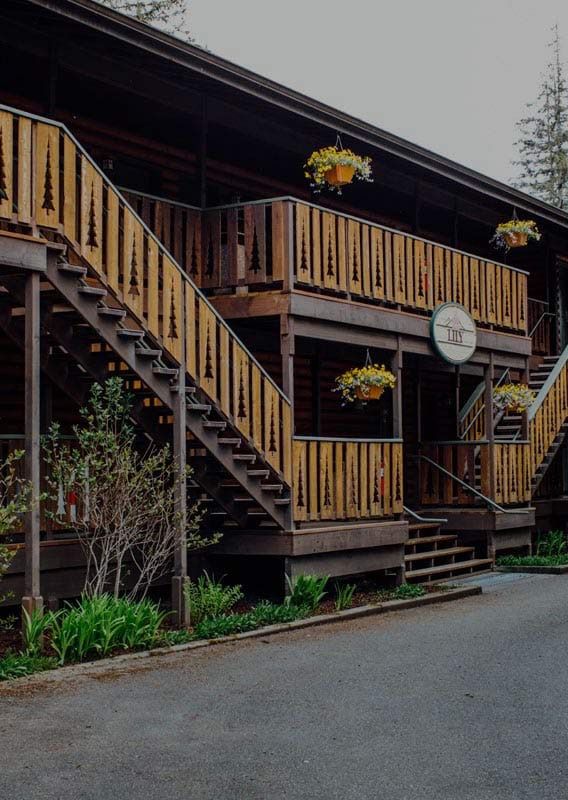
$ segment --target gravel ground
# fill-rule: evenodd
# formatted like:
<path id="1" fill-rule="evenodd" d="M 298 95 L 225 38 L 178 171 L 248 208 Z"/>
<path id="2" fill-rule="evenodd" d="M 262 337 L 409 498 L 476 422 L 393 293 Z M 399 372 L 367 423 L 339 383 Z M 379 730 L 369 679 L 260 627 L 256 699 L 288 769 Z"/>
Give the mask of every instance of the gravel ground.
<path id="1" fill-rule="evenodd" d="M 93 676 L 84 676 L 35 688 L 0 689 L 0 800 L 163 800 L 167 798 L 199 800 L 336 800 L 494 800 L 568 798 L 568 577 L 503 574 L 480 577 L 485 595 L 451 603 L 178 654 Z"/>

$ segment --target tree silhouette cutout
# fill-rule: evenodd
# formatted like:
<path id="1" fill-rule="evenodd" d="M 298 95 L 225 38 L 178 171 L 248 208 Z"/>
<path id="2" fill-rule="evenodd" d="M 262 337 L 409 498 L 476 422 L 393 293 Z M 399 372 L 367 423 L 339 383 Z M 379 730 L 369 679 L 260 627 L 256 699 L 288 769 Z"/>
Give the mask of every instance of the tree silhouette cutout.
<path id="1" fill-rule="evenodd" d="M 132 253 L 129 286 L 128 294 L 132 296 L 139 296 L 140 294 L 139 288 L 136 243 L 135 237 L 133 237 L 132 248 Z M 172 322 L 170 317 L 170 330 L 172 326 Z M 172 299 L 173 297 L 173 286 L 172 288 Z"/>
<path id="2" fill-rule="evenodd" d="M 94 183 L 92 183 L 91 190 L 88 225 L 87 232 L 87 244 L 91 249 L 98 248 L 95 207 L 94 188 Z"/>
<path id="3" fill-rule="evenodd" d="M 276 439 L 275 423 L 274 414 L 274 400 L 272 400 L 271 409 L 270 434 L 269 432 L 269 452 L 273 453 L 277 452 Z"/>
<path id="4" fill-rule="evenodd" d="M 246 405 L 245 400 L 245 390 L 243 372 L 243 367 L 241 363 L 240 372 L 239 383 L 238 402 L 238 406 L 237 417 L 240 419 L 245 419 L 247 415 Z"/>
<path id="5" fill-rule="evenodd" d="M 0 201 L 8 199 L 7 187 L 7 181 L 5 157 L 4 152 L 3 131 L 0 126 Z"/>
<path id="6" fill-rule="evenodd" d="M 193 277 L 198 275 L 198 261 L 197 256 L 196 237 L 194 231 L 192 242 L 192 246 L 190 262 L 190 273 Z"/>
<path id="7" fill-rule="evenodd" d="M 50 144 L 49 140 L 47 146 L 45 171 L 44 182 L 44 190 L 42 208 L 48 211 L 52 211 L 55 210 L 54 202 L 52 173 L 51 164 L 51 155 Z"/>
<path id="8" fill-rule="evenodd" d="M 300 508 L 304 508 L 305 504 L 304 497 L 304 484 L 303 475 L 302 462 L 300 459 L 298 472 L 297 493 L 297 506 Z"/>
<path id="9" fill-rule="evenodd" d="M 334 268 L 333 249 L 332 245 L 332 241 L 331 230 L 329 231 L 328 242 L 327 267 L 327 277 L 333 277 L 335 273 Z"/>
<path id="10" fill-rule="evenodd" d="M 174 281 L 172 277 L 170 297 L 170 309 L 169 330 L 168 335 L 170 339 L 178 339 L 177 324 L 175 305 L 175 292 Z"/>
<path id="11" fill-rule="evenodd" d="M 205 360 L 205 364 L 204 377 L 207 379 L 211 379 L 214 377 L 213 368 L 211 347 L 210 338 L 210 328 L 208 322 L 207 326 L 206 337 Z"/>
<path id="12" fill-rule="evenodd" d="M 379 250 L 378 246 L 376 250 L 375 267 L 375 284 L 378 289 L 382 289 L 382 275 L 381 262 Z"/>
<path id="13" fill-rule="evenodd" d="M 307 252 L 305 230 L 305 224 L 303 221 L 302 226 L 302 231 L 300 253 L 300 269 L 303 271 L 307 271 L 308 266 L 307 259 Z"/>
<path id="14" fill-rule="evenodd" d="M 324 499 L 323 503 L 324 507 L 331 507 L 331 495 L 330 490 L 329 471 L 328 458 L 326 454 L 325 466 L 324 485 Z"/>
<path id="15" fill-rule="evenodd" d="M 352 280 L 358 283 L 359 279 L 358 264 L 358 260 L 356 240 L 354 238 L 353 243 L 353 250 L 352 273 Z"/>
<path id="16" fill-rule="evenodd" d="M 256 226 L 254 226 L 253 235 L 253 239 L 251 251 L 251 257 L 249 269 L 251 271 L 255 274 L 259 272 L 261 267 L 260 262 L 260 257 L 258 241 Z"/>

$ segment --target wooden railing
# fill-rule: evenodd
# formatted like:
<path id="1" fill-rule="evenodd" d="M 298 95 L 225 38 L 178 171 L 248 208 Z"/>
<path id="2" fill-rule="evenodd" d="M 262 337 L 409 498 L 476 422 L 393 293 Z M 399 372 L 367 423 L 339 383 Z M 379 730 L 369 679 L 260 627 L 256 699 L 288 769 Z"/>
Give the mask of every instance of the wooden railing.
<path id="1" fill-rule="evenodd" d="M 568 346 L 563 352 L 544 385 L 540 390 L 535 401 L 528 411 L 530 451 L 531 478 L 535 476 L 546 456 L 552 444 L 567 421 L 568 415 Z"/>
<path id="2" fill-rule="evenodd" d="M 128 196 L 157 235 L 172 243 L 173 252 L 179 252 L 187 272 L 205 289 L 228 288 L 257 290 L 267 286 L 325 292 L 358 301 L 362 300 L 428 314 L 441 303 L 452 301 L 462 303 L 479 324 L 526 334 L 528 327 L 527 274 L 519 270 L 366 221 L 288 197 L 205 209 L 200 230 L 195 208 L 130 192 Z"/>
<path id="3" fill-rule="evenodd" d="M 324 520 L 365 520 L 371 518 L 391 517 L 403 512 L 403 475 L 402 442 L 398 440 L 353 440 L 329 438 L 295 437 L 293 445 L 294 505 L 294 517 L 297 522 Z"/>
<path id="4" fill-rule="evenodd" d="M 528 503 L 531 497 L 530 476 L 530 448 L 528 442 L 503 443 L 491 444 L 487 441 L 469 442 L 438 442 L 421 445 L 421 453 L 429 460 L 422 460 L 420 478 L 422 503 L 427 506 L 465 506 L 484 505 L 483 497 L 503 506 Z M 471 487 L 478 495 L 466 488 Z"/>
<path id="5" fill-rule="evenodd" d="M 185 364 L 190 378 L 234 424 L 245 439 L 258 450 L 289 485 L 291 478 L 291 403 L 217 313 L 190 278 L 64 126 L 2 106 L 0 110 L 1 154 L 5 198 L 0 200 L 0 219 L 53 232 L 63 237 L 103 283 L 178 364 Z"/>

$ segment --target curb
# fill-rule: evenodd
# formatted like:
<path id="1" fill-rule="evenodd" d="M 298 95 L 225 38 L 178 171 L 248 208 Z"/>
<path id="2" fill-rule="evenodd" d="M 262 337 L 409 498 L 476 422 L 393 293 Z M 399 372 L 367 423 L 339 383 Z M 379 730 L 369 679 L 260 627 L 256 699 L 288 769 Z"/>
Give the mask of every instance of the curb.
<path id="1" fill-rule="evenodd" d="M 496 566 L 495 570 L 499 572 L 510 573 L 539 574 L 547 574 L 556 575 L 568 573 L 568 564 L 563 565 L 533 566 L 528 565 L 524 566 L 520 565 L 516 566 Z"/>
<path id="2" fill-rule="evenodd" d="M 449 602 L 482 594 L 482 586 L 473 585 L 405 600 L 394 600 L 375 605 L 368 605 L 324 615 L 315 616 L 293 622 L 276 624 L 251 631 L 208 640 L 204 640 L 121 655 L 98 660 L 65 666 L 28 676 L 0 682 L 0 697 L 5 689 L 37 686 L 75 676 L 94 674 L 136 662 L 142 659 L 156 658 L 207 647 L 237 642 L 241 640 L 259 638 L 287 632 L 360 618 L 374 616 L 417 607 Z"/>

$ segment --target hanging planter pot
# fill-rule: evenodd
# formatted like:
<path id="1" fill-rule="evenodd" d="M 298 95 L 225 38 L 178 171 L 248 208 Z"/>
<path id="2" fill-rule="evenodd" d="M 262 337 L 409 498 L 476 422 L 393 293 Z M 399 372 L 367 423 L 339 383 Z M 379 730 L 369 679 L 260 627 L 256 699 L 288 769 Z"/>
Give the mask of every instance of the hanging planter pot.
<path id="1" fill-rule="evenodd" d="M 355 389 L 355 395 L 358 400 L 368 401 L 369 400 L 379 400 L 383 395 L 385 387 L 371 384 L 357 386 Z"/>
<path id="2" fill-rule="evenodd" d="M 341 192 L 341 187 L 349 184 L 355 179 L 372 182 L 371 159 L 357 155 L 352 151 L 344 148 L 338 135 L 335 145 L 321 148 L 313 152 L 304 165 L 305 177 L 309 179 L 314 192 L 319 193 L 327 186 L 331 191 Z"/>
<path id="3" fill-rule="evenodd" d="M 339 187 L 350 184 L 352 182 L 355 175 L 355 167 L 341 164 L 337 164 L 325 173 L 325 179 L 327 183 L 333 186 L 339 186 Z"/>
<path id="4" fill-rule="evenodd" d="M 526 246 L 530 240 L 540 241 L 541 235 L 534 220 L 519 220 L 515 214 L 512 219 L 497 226 L 495 233 L 491 240 L 495 247 L 507 250 Z"/>
<path id="5" fill-rule="evenodd" d="M 499 410 L 516 414 L 525 413 L 535 400 L 536 393 L 525 384 L 517 383 L 511 383 L 496 388 L 493 393 L 493 402 L 495 407 Z"/>
<path id="6" fill-rule="evenodd" d="M 371 400 L 380 400 L 386 388 L 394 388 L 396 381 L 396 376 L 383 365 L 373 364 L 368 351 L 365 365 L 360 368 L 352 368 L 335 378 L 336 386 L 333 391 L 340 393 L 343 405 L 347 405 L 358 400 L 365 404 Z"/>

